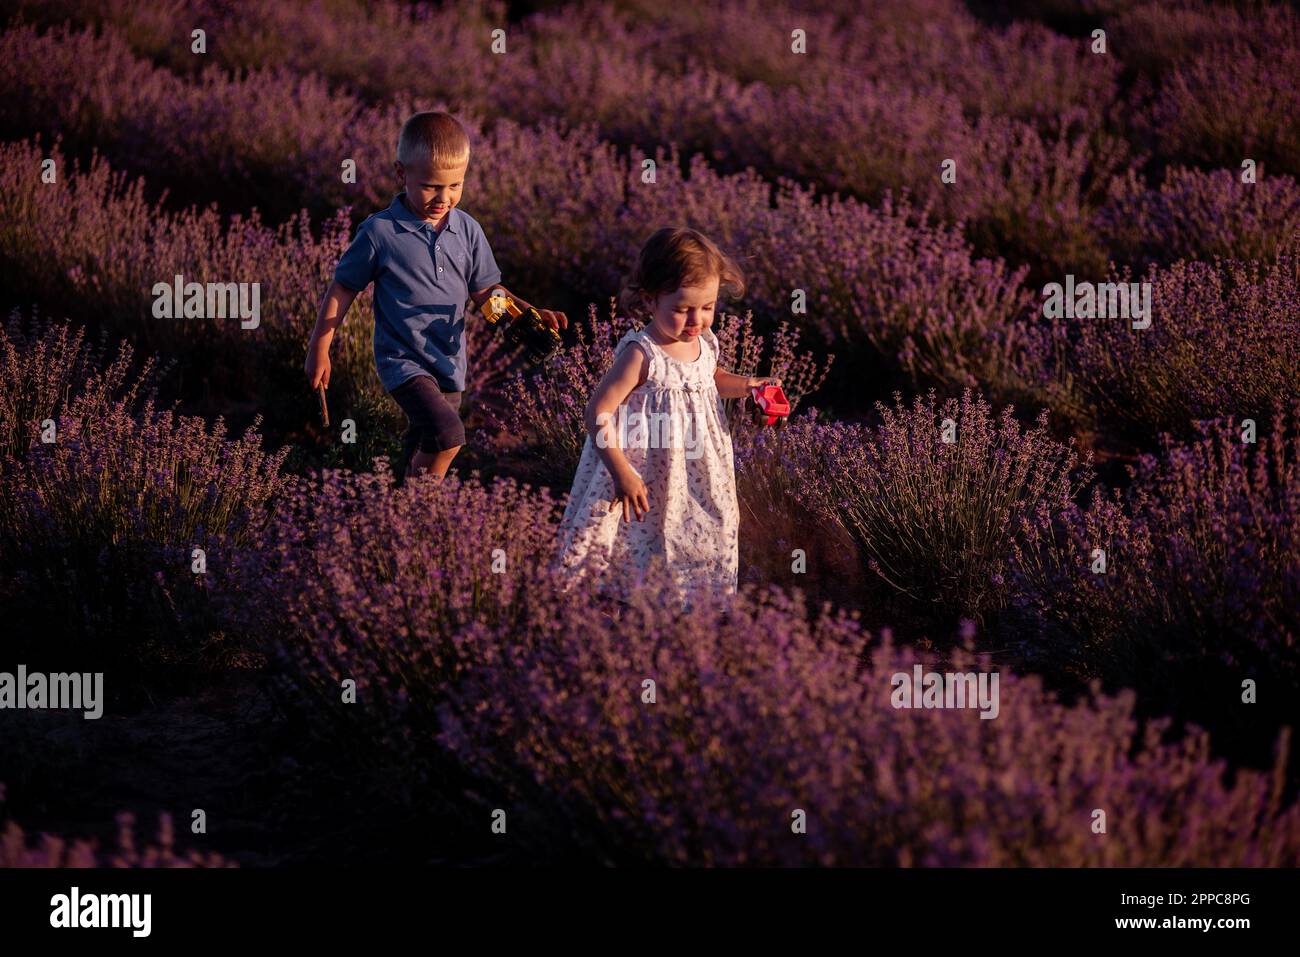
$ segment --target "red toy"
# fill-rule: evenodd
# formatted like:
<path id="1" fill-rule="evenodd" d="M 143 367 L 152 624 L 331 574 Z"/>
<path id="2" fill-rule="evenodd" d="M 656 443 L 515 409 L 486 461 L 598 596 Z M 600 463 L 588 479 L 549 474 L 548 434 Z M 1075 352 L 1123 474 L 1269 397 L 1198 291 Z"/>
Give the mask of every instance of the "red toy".
<path id="1" fill-rule="evenodd" d="M 783 425 L 790 412 L 790 404 L 781 387 L 774 384 L 765 384 L 751 389 L 751 396 L 755 405 L 754 416 L 757 424 L 771 426 L 779 422 Z"/>

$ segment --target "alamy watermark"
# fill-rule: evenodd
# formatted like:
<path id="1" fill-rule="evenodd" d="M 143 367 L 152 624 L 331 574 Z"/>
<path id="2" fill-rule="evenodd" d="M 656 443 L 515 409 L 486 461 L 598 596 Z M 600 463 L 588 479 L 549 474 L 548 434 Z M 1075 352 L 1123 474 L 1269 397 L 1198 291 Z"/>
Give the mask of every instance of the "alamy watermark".
<path id="1" fill-rule="evenodd" d="M 1076 283 L 1072 274 L 1067 274 L 1065 284 L 1049 283 L 1043 287 L 1043 313 L 1045 318 L 1121 318 L 1133 320 L 1132 329 L 1145 329 L 1151 325 L 1151 282 L 1121 283 L 1107 282 L 1095 284 L 1090 282 Z"/>
<path id="2" fill-rule="evenodd" d="M 152 895 L 148 893 L 97 894 L 93 893 L 82 894 L 78 886 L 73 885 L 68 894 L 57 894 L 51 897 L 50 926 L 57 929 L 98 928 L 130 928 L 134 937 L 149 937 L 151 932 L 151 913 Z"/>
<path id="3" fill-rule="evenodd" d="M 915 664 L 911 676 L 904 672 L 895 673 L 891 678 L 891 704 L 896 709 L 909 708 L 930 709 L 980 708 L 980 719 L 995 719 L 999 713 L 999 672 L 987 672 L 925 672 L 921 664 Z"/>
<path id="4" fill-rule="evenodd" d="M 707 433 L 706 416 L 702 413 L 692 413 L 681 417 L 665 412 L 628 411 L 627 406 L 619 405 L 616 421 L 614 414 L 603 412 L 597 416 L 598 431 L 596 441 L 599 448 L 609 448 L 608 430 L 612 425 L 617 428 L 618 446 L 623 449 L 683 448 L 687 459 L 698 459 L 704 454 L 700 436 Z"/>
<path id="5" fill-rule="evenodd" d="M 172 283 L 158 282 L 151 289 L 154 298 L 153 313 L 154 318 L 197 318 L 220 319 L 239 317 L 242 329 L 256 329 L 260 323 L 260 283 L 185 282 L 182 274 L 176 274 Z"/>
<path id="6" fill-rule="evenodd" d="M 103 712 L 103 673 L 54 673 L 28 672 L 25 665 L 19 664 L 16 673 L 0 672 L 0 709 L 66 709 L 83 710 L 85 720 L 99 719 Z"/>

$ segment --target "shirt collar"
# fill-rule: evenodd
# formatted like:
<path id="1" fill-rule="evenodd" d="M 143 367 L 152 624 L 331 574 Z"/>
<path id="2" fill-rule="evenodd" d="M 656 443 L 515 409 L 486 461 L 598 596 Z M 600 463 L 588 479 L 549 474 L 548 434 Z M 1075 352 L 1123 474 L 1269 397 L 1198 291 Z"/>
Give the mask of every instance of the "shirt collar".
<path id="1" fill-rule="evenodd" d="M 404 193 L 399 193 L 394 196 L 389 208 L 395 222 L 400 226 L 408 231 L 416 231 L 422 228 L 427 227 L 431 229 L 433 224 L 413 214 L 406 206 L 403 200 Z M 453 207 L 449 212 L 444 231 L 460 234 L 458 219 L 459 211 L 457 207 Z"/>

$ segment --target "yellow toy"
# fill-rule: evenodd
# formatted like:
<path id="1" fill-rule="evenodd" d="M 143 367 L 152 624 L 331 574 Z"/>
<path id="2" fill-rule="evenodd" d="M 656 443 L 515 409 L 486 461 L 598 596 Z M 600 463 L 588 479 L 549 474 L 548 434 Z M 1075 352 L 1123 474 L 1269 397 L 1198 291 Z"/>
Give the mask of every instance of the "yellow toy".
<path id="1" fill-rule="evenodd" d="M 500 292 L 495 292 L 483 303 L 482 312 L 489 325 L 495 329 L 502 329 L 507 340 L 522 347 L 531 362 L 537 363 L 545 360 L 561 346 L 562 341 L 557 331 L 549 324 L 544 321 L 536 309 L 522 310 L 512 297 Z"/>

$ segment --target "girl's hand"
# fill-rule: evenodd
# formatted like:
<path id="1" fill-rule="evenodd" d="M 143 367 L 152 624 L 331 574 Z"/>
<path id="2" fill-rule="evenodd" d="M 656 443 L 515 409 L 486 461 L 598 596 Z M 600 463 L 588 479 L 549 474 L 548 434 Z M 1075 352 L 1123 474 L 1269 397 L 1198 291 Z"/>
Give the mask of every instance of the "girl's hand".
<path id="1" fill-rule="evenodd" d="M 648 490 L 639 475 L 630 470 L 615 477 L 615 496 L 606 512 L 613 511 L 621 502 L 625 523 L 630 523 L 632 510 L 637 511 L 638 521 L 643 522 L 649 507 Z"/>
<path id="2" fill-rule="evenodd" d="M 752 389 L 760 387 L 768 384 L 780 386 L 782 381 L 777 377 L 750 377 L 747 382 L 747 388 Z"/>

